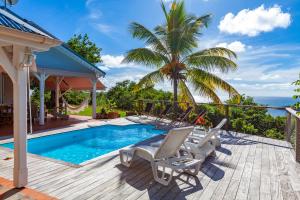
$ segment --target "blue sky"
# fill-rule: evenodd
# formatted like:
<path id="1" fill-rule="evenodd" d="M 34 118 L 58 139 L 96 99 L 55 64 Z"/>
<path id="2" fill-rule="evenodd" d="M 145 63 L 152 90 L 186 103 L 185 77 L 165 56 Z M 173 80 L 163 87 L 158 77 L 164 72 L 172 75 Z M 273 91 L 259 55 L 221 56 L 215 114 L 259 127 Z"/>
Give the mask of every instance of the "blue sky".
<path id="1" fill-rule="evenodd" d="M 300 71 L 300 0 L 270 0 L 266 1 L 252 0 L 185 0 L 187 9 L 190 13 L 201 15 L 209 13 L 213 15 L 212 21 L 207 29 L 203 29 L 203 34 L 199 40 L 199 49 L 218 46 L 222 46 L 232 49 L 238 53 L 239 70 L 225 75 L 215 72 L 234 86 L 240 93 L 255 96 L 291 96 L 293 92 L 292 82 L 297 78 Z M 136 21 L 150 28 L 164 22 L 159 0 L 45 0 L 37 2 L 36 0 L 20 0 L 18 4 L 10 9 L 23 17 L 33 21 L 43 27 L 65 42 L 74 34 L 87 33 L 94 42 L 103 49 L 102 53 L 104 62 L 101 68 L 107 72 L 107 76 L 104 81 L 110 87 L 118 80 L 130 79 L 136 81 L 151 70 L 143 66 L 125 65 L 121 63 L 125 52 L 136 47 L 144 47 L 142 42 L 132 39 L 128 32 L 128 26 L 131 22 Z M 169 82 L 157 87 L 170 88 Z M 164 0 L 168 5 L 171 0 Z M 195 98 L 200 99 L 196 93 Z M 225 94 L 219 94 L 225 98 Z"/>

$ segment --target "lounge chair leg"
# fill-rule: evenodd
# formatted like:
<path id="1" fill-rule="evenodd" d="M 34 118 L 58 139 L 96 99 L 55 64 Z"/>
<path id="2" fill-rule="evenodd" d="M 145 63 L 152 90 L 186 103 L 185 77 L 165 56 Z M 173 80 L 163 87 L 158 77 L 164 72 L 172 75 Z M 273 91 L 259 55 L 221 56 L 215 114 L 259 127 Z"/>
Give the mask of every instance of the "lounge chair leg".
<path id="1" fill-rule="evenodd" d="M 161 184 L 165 186 L 169 185 L 169 184 L 171 181 L 173 176 L 174 170 L 172 169 L 170 174 L 169 177 L 164 176 L 166 175 L 165 170 L 167 168 L 163 167 L 163 169 L 161 177 L 158 176 L 158 170 L 159 172 L 158 165 L 155 163 L 151 163 L 152 170 L 153 172 L 154 180 Z"/>
<path id="2" fill-rule="evenodd" d="M 134 153 L 131 154 L 133 155 L 129 155 L 130 153 L 126 151 L 122 150 L 119 151 L 120 159 L 121 164 L 127 167 L 130 167 L 134 157 Z"/>
<path id="3" fill-rule="evenodd" d="M 194 166 L 194 168 L 189 169 L 185 169 L 184 172 L 193 176 L 195 176 L 199 173 L 201 165 L 202 165 L 201 161 L 200 163 Z"/>

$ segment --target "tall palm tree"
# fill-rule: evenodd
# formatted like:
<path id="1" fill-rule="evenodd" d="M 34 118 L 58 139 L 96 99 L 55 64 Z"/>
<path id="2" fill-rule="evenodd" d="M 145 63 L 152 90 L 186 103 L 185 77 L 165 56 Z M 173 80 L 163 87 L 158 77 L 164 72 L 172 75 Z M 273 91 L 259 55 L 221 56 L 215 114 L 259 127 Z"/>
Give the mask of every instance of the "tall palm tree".
<path id="1" fill-rule="evenodd" d="M 156 69 L 142 78 L 137 85 L 138 89 L 146 85 L 152 85 L 158 82 L 168 80 L 172 82 L 174 95 L 174 107 L 178 99 L 178 95 L 183 100 L 195 103 L 194 99 L 191 92 L 188 88 L 188 84 L 193 87 L 194 91 L 203 96 L 208 97 L 216 103 L 221 103 L 220 99 L 216 93 L 219 89 L 227 92 L 232 96 L 239 96 L 238 92 L 229 84 L 214 74 L 216 69 L 224 73 L 237 68 L 236 63 L 232 59 L 237 57 L 234 52 L 225 48 L 212 48 L 201 50 L 198 49 L 199 38 L 202 28 L 207 27 L 212 15 L 206 15 L 199 17 L 187 14 L 182 0 L 178 1 L 174 0 L 168 12 L 163 2 L 161 5 L 165 18 L 165 24 L 156 26 L 152 32 L 142 25 L 135 22 L 130 25 L 129 29 L 133 37 L 145 41 L 145 47 L 131 50 L 127 53 L 123 62 L 141 64 Z"/>

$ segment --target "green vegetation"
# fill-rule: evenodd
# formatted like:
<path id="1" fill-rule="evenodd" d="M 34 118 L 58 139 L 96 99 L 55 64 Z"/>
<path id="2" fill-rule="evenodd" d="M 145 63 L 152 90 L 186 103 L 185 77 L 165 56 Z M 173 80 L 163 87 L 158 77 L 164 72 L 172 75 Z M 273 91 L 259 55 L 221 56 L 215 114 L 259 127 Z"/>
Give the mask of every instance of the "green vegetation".
<path id="1" fill-rule="evenodd" d="M 124 80 L 126 81 L 115 83 L 117 84 L 106 92 L 102 92 L 97 94 L 97 113 L 118 112 L 122 116 L 126 116 L 126 111 L 136 111 L 137 103 L 136 101 L 140 99 L 163 100 L 172 100 L 172 92 L 167 92 L 160 90 L 155 89 L 152 85 L 148 87 L 138 91 L 134 90 L 136 83 L 128 80 Z M 77 114 L 80 115 L 91 116 L 92 112 L 91 106 L 83 111 Z M 158 107 L 155 108 L 158 109 Z"/>
<path id="2" fill-rule="evenodd" d="M 69 104 L 74 105 L 80 105 L 85 99 L 89 98 L 90 94 L 89 92 L 80 91 L 72 90 L 67 92 L 66 92 L 63 97 L 64 97 Z"/>
<path id="3" fill-rule="evenodd" d="M 217 103 L 222 103 L 215 91 L 222 90 L 227 92 L 232 96 L 239 96 L 237 91 L 229 84 L 213 73 L 217 70 L 223 73 L 234 70 L 238 67 L 233 60 L 237 56 L 234 52 L 225 48 L 213 48 L 196 51 L 199 47 L 199 36 L 203 33 L 203 28 L 207 27 L 211 19 L 211 15 L 197 16 L 191 15 L 185 12 L 184 1 L 178 1 L 174 0 L 172 6 L 168 11 L 163 2 L 161 5 L 165 18 L 163 25 L 156 26 L 153 32 L 137 22 L 132 23 L 129 28 L 133 38 L 136 38 L 145 41 L 145 47 L 131 50 L 127 53 L 123 62 L 130 63 L 134 63 L 154 68 L 156 70 L 143 77 L 137 85 L 137 89 L 147 88 L 158 82 L 162 82 L 166 80 L 172 81 L 174 98 L 174 107 L 179 95 L 179 101 L 183 101 L 195 103 L 194 99 L 187 85 L 188 82 L 199 95 L 208 97 Z"/>
<path id="4" fill-rule="evenodd" d="M 296 89 L 294 90 L 296 94 L 292 97 L 295 99 L 299 101 L 294 105 L 297 110 L 300 110 L 300 73 L 299 75 L 299 79 L 293 83 L 296 87 Z M 300 112 L 297 113 L 300 114 Z"/>
<path id="5" fill-rule="evenodd" d="M 96 44 L 90 40 L 87 34 L 83 34 L 85 35 L 83 37 L 80 33 L 79 35 L 74 35 L 67 43 L 70 48 L 74 51 L 80 55 L 88 61 L 93 64 L 101 63 L 102 62 L 100 53 L 102 49 L 96 46 Z"/>
<path id="6" fill-rule="evenodd" d="M 73 115 L 88 116 L 92 116 L 92 107 L 90 106 L 88 107 L 84 110 L 78 113 L 77 113 Z M 120 115 L 120 117 L 126 117 L 126 111 L 118 110 L 119 109 L 115 109 L 111 111 L 118 112 Z M 102 106 L 97 106 L 97 113 L 100 113 L 102 108 L 104 107 Z"/>
<path id="7" fill-rule="evenodd" d="M 271 138 L 279 139 L 283 139 L 284 137 L 285 122 L 286 118 L 284 117 L 274 117 L 269 114 L 267 109 L 257 108 L 252 107 L 248 108 L 238 107 L 230 107 L 229 112 L 229 130 L 232 130 L 238 132 L 263 136 Z M 215 126 L 221 119 L 225 117 L 224 108 L 222 107 L 210 105 L 202 105 L 197 108 L 203 110 L 207 110 L 207 115 L 206 113 L 205 119 L 210 122 Z M 247 97 L 242 96 L 240 105 L 245 105 L 260 106 L 254 102 L 253 98 Z M 233 104 L 232 100 L 227 102 L 229 104 Z"/>

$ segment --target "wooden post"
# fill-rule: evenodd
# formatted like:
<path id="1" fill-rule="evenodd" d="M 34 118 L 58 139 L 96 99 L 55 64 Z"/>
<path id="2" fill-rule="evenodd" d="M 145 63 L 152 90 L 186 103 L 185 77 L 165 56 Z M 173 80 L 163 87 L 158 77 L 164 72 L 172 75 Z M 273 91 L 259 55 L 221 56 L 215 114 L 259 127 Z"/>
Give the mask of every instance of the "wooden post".
<path id="1" fill-rule="evenodd" d="M 292 116 L 290 112 L 287 112 L 286 126 L 285 129 L 285 140 L 288 142 L 292 141 L 291 140 L 291 130 Z"/>
<path id="2" fill-rule="evenodd" d="M 229 106 L 227 105 L 225 105 L 225 116 L 227 120 L 225 127 L 225 130 L 228 131 L 229 131 Z"/>
<path id="3" fill-rule="evenodd" d="M 96 95 L 97 85 L 97 81 L 99 80 L 95 79 L 92 79 L 92 112 L 93 110 L 92 115 L 93 119 L 96 119 L 97 115 L 97 106 L 96 97 L 97 93 Z"/>
<path id="4" fill-rule="evenodd" d="M 299 162 L 300 162 L 300 118 L 297 118 L 296 116 L 296 131 L 295 129 L 296 133 L 296 139 L 295 143 L 296 151 L 296 161 Z"/>
<path id="5" fill-rule="evenodd" d="M 62 79 L 60 77 L 56 77 L 56 82 L 55 97 L 55 109 L 58 114 L 59 112 L 59 107 L 60 91 L 60 83 Z"/>

